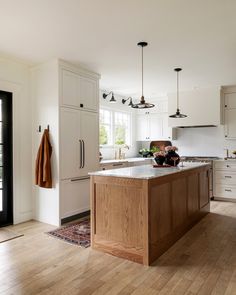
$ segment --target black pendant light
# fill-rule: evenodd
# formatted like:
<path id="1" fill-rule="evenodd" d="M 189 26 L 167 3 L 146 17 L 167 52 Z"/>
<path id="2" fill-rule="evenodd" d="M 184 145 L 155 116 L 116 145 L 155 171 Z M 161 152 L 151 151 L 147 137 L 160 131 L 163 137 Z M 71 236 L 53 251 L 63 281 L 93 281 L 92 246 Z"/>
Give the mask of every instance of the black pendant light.
<path id="1" fill-rule="evenodd" d="M 168 116 L 171 118 L 185 118 L 188 116 L 180 113 L 179 104 L 179 72 L 183 69 L 179 68 L 175 68 L 174 71 L 176 71 L 177 75 L 177 109 L 175 114 Z"/>
<path id="2" fill-rule="evenodd" d="M 155 106 L 155 105 L 150 103 L 146 103 L 144 98 L 143 91 L 143 47 L 145 47 L 149 44 L 146 42 L 138 42 L 140 43 L 136 44 L 142 48 L 142 95 L 139 103 L 137 104 L 132 104 L 131 107 L 133 108 L 140 109 L 147 108 L 151 108 Z"/>

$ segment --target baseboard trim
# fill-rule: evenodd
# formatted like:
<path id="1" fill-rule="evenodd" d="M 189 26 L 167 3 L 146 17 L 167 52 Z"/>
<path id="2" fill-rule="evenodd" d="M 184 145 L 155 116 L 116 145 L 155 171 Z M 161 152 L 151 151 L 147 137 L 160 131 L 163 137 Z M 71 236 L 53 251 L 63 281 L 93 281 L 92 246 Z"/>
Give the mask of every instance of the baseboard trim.
<path id="1" fill-rule="evenodd" d="M 90 215 L 90 210 L 87 211 L 83 212 L 82 212 L 78 214 L 64 218 L 61 219 L 61 224 L 67 223 L 77 219 L 85 217 Z"/>

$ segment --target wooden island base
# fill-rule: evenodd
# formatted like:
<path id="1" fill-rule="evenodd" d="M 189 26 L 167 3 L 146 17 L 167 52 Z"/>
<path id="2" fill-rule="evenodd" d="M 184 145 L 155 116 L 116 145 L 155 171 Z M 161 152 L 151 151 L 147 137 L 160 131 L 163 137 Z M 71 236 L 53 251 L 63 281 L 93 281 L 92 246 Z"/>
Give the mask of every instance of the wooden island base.
<path id="1" fill-rule="evenodd" d="M 209 212 L 209 165 L 199 167 L 160 177 L 148 179 L 143 179 L 94 175 L 91 176 L 91 230 L 92 248 L 106 252 L 116 256 L 120 257 L 146 265 L 150 265 L 204 216 Z"/>

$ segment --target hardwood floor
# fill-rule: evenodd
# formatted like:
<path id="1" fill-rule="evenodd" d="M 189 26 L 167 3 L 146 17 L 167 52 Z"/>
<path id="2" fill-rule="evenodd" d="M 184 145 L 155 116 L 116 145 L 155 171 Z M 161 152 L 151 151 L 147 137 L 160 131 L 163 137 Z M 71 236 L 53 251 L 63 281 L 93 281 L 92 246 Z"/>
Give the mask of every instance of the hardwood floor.
<path id="1" fill-rule="evenodd" d="M 29 295 L 39 294 L 43 295 L 60 294 L 67 295 L 81 294 L 85 295 L 92 294 L 127 295 L 170 294 L 174 295 L 185 294 L 189 295 L 198 294 L 205 294 L 224 295 L 236 294 L 236 203 L 213 202 L 211 204 L 211 212 L 186 234 L 150 267 L 128 261 L 89 249 L 81 248 L 62 242 L 43 233 L 53 228 L 52 226 L 33 221 L 10 227 L 15 231 L 23 233 L 24 236 L 11 241 L 0 244 L 0 294 Z"/>

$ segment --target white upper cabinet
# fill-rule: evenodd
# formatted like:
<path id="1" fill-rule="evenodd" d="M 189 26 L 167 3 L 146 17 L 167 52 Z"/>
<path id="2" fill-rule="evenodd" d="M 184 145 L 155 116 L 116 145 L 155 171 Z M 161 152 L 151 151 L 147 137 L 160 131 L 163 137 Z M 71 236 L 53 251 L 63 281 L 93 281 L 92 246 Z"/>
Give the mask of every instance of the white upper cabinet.
<path id="1" fill-rule="evenodd" d="M 229 88 L 224 88 L 223 92 L 224 102 L 224 115 L 225 133 L 225 138 L 228 139 L 235 139 L 236 137 L 236 87 L 227 87 Z"/>
<path id="2" fill-rule="evenodd" d="M 61 106 L 64 106 L 98 112 L 98 93 L 97 91 L 98 87 L 98 83 L 97 79 L 94 79 L 85 75 L 82 75 L 67 69 L 61 68 Z"/>
<path id="3" fill-rule="evenodd" d="M 181 113 L 182 113 L 188 116 L 180 119 L 172 118 L 168 118 L 168 123 L 169 127 L 179 127 L 202 126 L 216 126 L 221 124 L 221 110 L 222 112 L 221 104 L 221 100 L 220 89 L 215 88 L 213 89 L 205 89 L 189 91 L 181 92 L 179 94 L 179 105 Z M 168 95 L 168 115 L 173 115 L 176 111 L 176 93 Z"/>
<path id="4" fill-rule="evenodd" d="M 62 84 L 61 99 L 61 103 L 63 106 L 74 107 L 79 107 L 79 95 L 78 79 L 78 75 L 70 71 L 66 70 L 62 70 Z"/>
<path id="5" fill-rule="evenodd" d="M 168 118 L 167 113 L 151 113 L 147 111 L 143 114 L 138 114 L 137 117 L 137 135 L 136 139 L 139 141 L 161 140 L 169 140 L 176 139 L 176 134 L 174 128 L 172 128 L 168 127 Z"/>
<path id="6" fill-rule="evenodd" d="M 97 80 L 89 79 L 90 78 L 79 77 L 79 107 L 88 110 L 94 111 L 98 111 L 98 103 L 97 90 L 98 86 L 97 85 Z"/>

